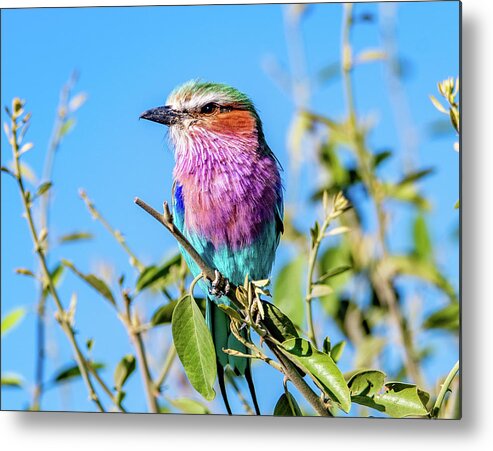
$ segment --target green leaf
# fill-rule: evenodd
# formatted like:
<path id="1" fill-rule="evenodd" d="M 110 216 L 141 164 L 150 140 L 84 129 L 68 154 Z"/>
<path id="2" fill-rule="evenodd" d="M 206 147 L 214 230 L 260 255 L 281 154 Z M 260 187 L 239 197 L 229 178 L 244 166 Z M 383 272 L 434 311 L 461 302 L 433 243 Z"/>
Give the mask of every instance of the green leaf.
<path id="1" fill-rule="evenodd" d="M 35 184 L 37 180 L 37 178 L 35 172 L 24 162 L 20 162 L 20 173 L 21 177 L 33 184 Z M 9 163 L 10 168 L 13 173 L 16 174 L 17 172 L 15 168 L 13 163 Z"/>
<path id="2" fill-rule="evenodd" d="M 59 242 L 61 243 L 65 243 L 84 240 L 88 240 L 93 239 L 93 234 L 92 234 L 88 232 L 76 232 L 72 233 L 66 234 L 59 238 Z"/>
<path id="3" fill-rule="evenodd" d="M 214 346 L 211 335 L 208 329 L 203 316 L 193 297 L 186 295 L 178 301 L 173 313 L 172 320 L 172 330 L 173 338 L 177 353 L 183 365 L 189 380 L 192 385 L 205 399 L 210 400 L 214 399 L 215 393 L 213 386 L 216 376 L 216 358 Z"/>
<path id="4" fill-rule="evenodd" d="M 10 331 L 14 328 L 19 325 L 26 313 L 26 309 L 22 306 L 11 311 L 2 318 L 1 323 L 1 336 L 3 337 Z"/>
<path id="5" fill-rule="evenodd" d="M 281 310 L 271 303 L 262 300 L 262 304 L 264 308 L 264 320 L 262 321 L 264 325 L 268 330 L 272 337 L 281 342 L 283 342 L 290 338 L 295 338 L 299 336 L 295 326 L 287 316 L 283 314 Z"/>
<path id="6" fill-rule="evenodd" d="M 392 156 L 392 151 L 388 150 L 387 150 L 376 153 L 374 156 L 374 160 L 373 163 L 375 167 L 378 167 L 379 166 L 385 161 Z"/>
<path id="7" fill-rule="evenodd" d="M 27 142 L 29 143 L 24 144 L 20 149 L 18 154 L 19 156 L 27 152 L 33 148 L 34 146 L 32 142 Z"/>
<path id="8" fill-rule="evenodd" d="M 318 278 L 317 283 L 320 283 L 328 279 L 344 273 L 347 271 L 351 270 L 353 268 L 349 265 L 344 265 L 337 267 L 329 271 Z"/>
<path id="9" fill-rule="evenodd" d="M 162 265 L 157 267 L 155 266 L 150 266 L 144 269 L 141 273 L 136 283 L 136 291 L 142 291 L 149 288 L 154 287 L 158 282 L 162 285 L 166 285 L 168 281 L 172 268 L 181 264 L 181 254 L 177 254 Z"/>
<path id="10" fill-rule="evenodd" d="M 361 341 L 358 346 L 356 354 L 354 358 L 354 364 L 356 368 L 366 367 L 370 365 L 380 354 L 386 342 L 384 338 L 374 335 L 366 335 Z"/>
<path id="11" fill-rule="evenodd" d="M 433 95 L 429 95 L 429 97 L 431 101 L 437 110 L 445 114 L 449 114 L 448 112 L 442 105 Z"/>
<path id="12" fill-rule="evenodd" d="M 412 276 L 417 277 L 434 285 L 448 295 L 453 302 L 459 302 L 454 288 L 450 283 L 439 271 L 435 265 L 429 262 L 419 260 L 413 256 L 405 255 L 395 255 L 387 258 L 388 263 L 393 266 L 397 274 Z"/>
<path id="13" fill-rule="evenodd" d="M 460 200 L 456 200 L 458 201 L 454 204 L 454 209 L 459 209 L 460 207 Z"/>
<path id="14" fill-rule="evenodd" d="M 288 393 L 283 393 L 277 402 L 273 414 L 275 416 L 303 416 L 300 408 L 295 399 L 291 394 L 292 393 L 286 392 Z"/>
<path id="15" fill-rule="evenodd" d="M 330 286 L 322 284 L 315 284 L 312 286 L 311 297 L 314 298 L 321 297 L 329 295 L 333 292 L 333 290 Z"/>
<path id="16" fill-rule="evenodd" d="M 86 341 L 86 347 L 89 352 L 91 351 L 94 345 L 94 340 L 95 339 L 91 338 Z"/>
<path id="17" fill-rule="evenodd" d="M 52 186 L 52 183 L 50 182 L 43 182 L 38 188 L 36 194 L 36 196 L 40 196 L 47 192 Z"/>
<path id="18" fill-rule="evenodd" d="M 323 352 L 330 355 L 331 348 L 331 344 L 330 339 L 329 337 L 325 337 L 324 341 L 323 342 L 323 347 L 322 345 Z"/>
<path id="19" fill-rule="evenodd" d="M 381 184 L 387 196 L 399 201 L 413 204 L 419 208 L 427 211 L 431 209 L 429 201 L 421 195 L 417 191 L 415 184 L 406 182 L 395 185 L 390 183 Z"/>
<path id="20" fill-rule="evenodd" d="M 399 183 L 399 185 L 403 185 L 412 183 L 417 181 L 429 175 L 434 172 L 433 168 L 429 168 L 421 170 L 413 172 L 412 172 L 404 176 L 404 177 Z"/>
<path id="21" fill-rule="evenodd" d="M 385 375 L 383 372 L 376 370 L 359 370 L 352 374 L 348 381 L 348 386 L 352 395 L 373 396 L 381 390 L 384 384 L 385 379 Z"/>
<path id="22" fill-rule="evenodd" d="M 35 277 L 34 273 L 30 270 L 26 268 L 16 268 L 15 270 L 16 274 L 32 277 Z"/>
<path id="23" fill-rule="evenodd" d="M 315 349 L 307 340 L 300 338 L 294 338 L 284 342 L 283 347 L 289 354 L 290 359 L 305 372 L 310 375 L 314 381 L 318 383 L 327 395 L 334 401 L 347 413 L 351 406 L 350 392 L 343 375 L 333 360 L 330 356 Z"/>
<path id="24" fill-rule="evenodd" d="M 428 411 L 426 405 L 429 400 L 429 394 L 419 389 L 415 385 L 396 382 L 388 382 L 385 386 L 383 393 L 376 393 L 373 397 L 357 395 L 352 397 L 353 402 L 384 412 L 390 416 L 396 418 L 401 418 L 409 416 L 422 416 L 427 415 Z"/>
<path id="25" fill-rule="evenodd" d="M 230 317 L 234 319 L 241 323 L 243 321 L 241 316 L 240 315 L 237 310 L 236 310 L 232 307 L 225 304 L 220 304 L 216 306 Z"/>
<path id="26" fill-rule="evenodd" d="M 155 326 L 168 323 L 171 323 L 173 312 L 175 308 L 178 303 L 179 302 L 175 300 L 161 306 L 156 309 L 152 316 L 151 321 L 151 325 Z"/>
<path id="27" fill-rule="evenodd" d="M 1 171 L 6 173 L 15 178 L 15 176 L 13 172 L 8 168 L 4 166 L 1 166 L 0 169 Z"/>
<path id="28" fill-rule="evenodd" d="M 423 402 L 426 396 L 423 399 L 423 396 L 415 385 L 396 382 L 390 382 L 385 385 L 386 392 L 382 394 L 378 394 L 374 396 L 374 401 L 378 404 L 385 406 L 385 412 L 392 417 L 399 418 L 410 416 L 422 416 L 427 414 L 427 410 L 426 406 Z"/>
<path id="29" fill-rule="evenodd" d="M 61 264 L 59 264 L 54 267 L 54 269 L 50 272 L 51 278 L 55 287 L 56 288 L 59 284 L 64 271 L 64 266 Z M 44 286 L 43 291 L 43 296 L 45 297 L 49 294 L 49 290 L 48 286 Z"/>
<path id="30" fill-rule="evenodd" d="M 187 398 L 180 398 L 176 399 L 172 399 L 168 401 L 176 408 L 182 412 L 188 414 L 211 414 L 210 410 L 203 404 L 195 400 Z"/>
<path id="31" fill-rule="evenodd" d="M 384 50 L 378 49 L 368 49 L 364 50 L 357 55 L 355 59 L 355 64 L 359 64 L 377 61 L 381 60 L 385 60 L 387 58 L 387 54 Z"/>
<path id="32" fill-rule="evenodd" d="M 303 305 L 304 305 L 302 288 L 303 284 L 303 277 L 306 263 L 304 255 L 300 254 L 284 266 L 280 271 L 276 279 L 274 287 L 274 293 L 276 304 L 291 320 L 295 324 L 299 326 L 303 323 L 304 316 Z"/>
<path id="33" fill-rule="evenodd" d="M 59 370 L 53 378 L 53 382 L 57 384 L 60 383 L 70 381 L 81 376 L 80 370 L 76 363 L 63 369 Z M 94 362 L 89 365 L 95 370 L 103 369 L 106 366 L 102 363 Z"/>
<path id="34" fill-rule="evenodd" d="M 422 260 L 426 260 L 430 258 L 432 254 L 432 246 L 426 223 L 424 216 L 420 214 L 416 217 L 413 228 L 414 244 L 415 249 L 414 250 L 415 254 L 418 258 Z"/>
<path id="35" fill-rule="evenodd" d="M 58 134 L 59 138 L 60 139 L 61 139 L 71 131 L 75 125 L 75 119 L 73 118 L 69 118 L 62 126 L 60 129 Z"/>
<path id="36" fill-rule="evenodd" d="M 460 322 L 460 309 L 459 304 L 454 302 L 449 304 L 443 308 L 432 314 L 424 321 L 423 327 L 426 329 L 443 329 L 452 331 L 456 332 L 459 330 Z"/>
<path id="37" fill-rule="evenodd" d="M 21 376 L 13 373 L 9 373 L 5 374 L 5 373 L 1 375 L 1 386 L 3 387 L 16 388 L 22 388 L 23 384 L 23 380 Z"/>
<path id="38" fill-rule="evenodd" d="M 336 364 L 340 359 L 344 350 L 346 343 L 346 341 L 341 341 L 333 346 L 330 352 L 330 355 Z"/>
<path id="39" fill-rule="evenodd" d="M 92 274 L 83 274 L 69 261 L 62 259 L 62 263 L 69 268 L 78 276 L 91 286 L 96 290 L 113 305 L 116 306 L 116 303 L 113 295 L 107 284 L 102 280 Z"/>
<path id="40" fill-rule="evenodd" d="M 136 362 L 134 356 L 129 354 L 129 355 L 124 356 L 118 364 L 115 370 L 114 375 L 114 385 L 116 390 L 120 392 L 122 389 L 125 383 L 129 377 L 134 371 L 136 367 Z"/>

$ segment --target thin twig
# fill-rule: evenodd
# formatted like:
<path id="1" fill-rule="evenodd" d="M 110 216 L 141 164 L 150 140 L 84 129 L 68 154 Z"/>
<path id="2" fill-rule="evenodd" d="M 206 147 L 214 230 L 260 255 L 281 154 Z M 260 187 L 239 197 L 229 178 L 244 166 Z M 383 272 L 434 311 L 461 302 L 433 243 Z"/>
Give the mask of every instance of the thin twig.
<path id="1" fill-rule="evenodd" d="M 441 388 L 434 405 L 431 411 L 431 418 L 438 418 L 446 394 L 452 382 L 459 370 L 460 361 L 457 361 L 454 366 L 450 371 L 441 387 Z"/>
<path id="2" fill-rule="evenodd" d="M 121 404 L 117 399 L 114 394 L 100 376 L 96 369 L 92 366 L 93 365 L 88 364 L 88 368 L 91 373 L 95 379 L 99 384 L 103 390 L 111 400 L 115 406 L 120 412 L 124 412 L 125 413 L 126 411 Z"/>
<path id="3" fill-rule="evenodd" d="M 320 229 L 318 234 L 315 238 L 310 252 L 307 279 L 307 289 L 305 298 L 306 314 L 308 329 L 308 337 L 315 347 L 317 347 L 316 337 L 313 320 L 312 307 L 312 301 L 313 299 L 312 292 L 314 284 L 313 277 L 314 272 L 321 243 L 324 237 L 325 232 L 331 223 L 332 217 L 331 215 L 327 215 Z"/>
<path id="4" fill-rule="evenodd" d="M 46 304 L 47 293 L 42 282 L 39 287 L 39 298 L 37 304 L 36 333 L 36 344 L 37 350 L 35 368 L 35 386 L 33 391 L 32 410 L 40 410 L 43 387 L 45 354 L 46 328 L 45 322 Z M 56 153 L 60 145 L 61 139 L 61 130 L 67 119 L 68 106 L 71 90 L 76 81 L 76 75 L 74 71 L 68 81 L 63 87 L 60 94 L 60 99 L 52 135 L 48 147 L 45 159 L 43 173 L 43 179 L 46 183 L 52 181 L 54 162 Z M 49 230 L 50 214 L 49 208 L 52 190 L 50 189 L 41 195 L 40 220 L 40 228 Z M 49 235 L 45 241 L 46 245 L 46 249 L 49 248 Z M 47 250 L 45 254 L 48 261 Z"/>
<path id="5" fill-rule="evenodd" d="M 164 362 L 162 370 L 154 384 L 157 391 L 160 391 L 162 386 L 166 379 L 169 373 L 174 362 L 175 358 L 177 354 L 176 349 L 173 342 L 172 342 L 169 347 L 167 355 Z"/>
<path id="6" fill-rule="evenodd" d="M 97 395 L 89 376 L 86 361 L 76 341 L 74 332 L 70 323 L 67 313 L 64 309 L 56 289 L 51 275 L 48 269 L 47 263 L 43 248 L 37 233 L 33 218 L 30 204 L 28 200 L 22 176 L 19 154 L 19 148 L 17 134 L 18 126 L 15 118 L 11 116 L 12 132 L 11 146 L 12 146 L 15 168 L 16 172 L 15 176 L 18 184 L 30 232 L 34 245 L 36 254 L 38 255 L 42 271 L 50 292 L 54 300 L 58 310 L 57 318 L 62 328 L 69 340 L 73 350 L 77 364 L 88 390 L 90 399 L 93 401 L 101 412 L 105 411 Z"/>
<path id="7" fill-rule="evenodd" d="M 30 203 L 28 199 L 24 185 L 21 169 L 19 153 L 19 146 L 17 134 L 18 126 L 16 118 L 11 115 L 11 121 L 12 133 L 11 144 L 16 172 L 15 177 L 17 181 L 20 192 L 29 229 L 34 245 L 36 254 L 38 255 L 44 279 L 45 279 L 49 290 L 54 300 L 58 310 L 57 318 L 63 330 L 68 338 L 73 350 L 75 359 L 88 390 L 90 399 L 94 402 L 100 411 L 105 412 L 104 408 L 99 399 L 91 381 L 88 372 L 85 359 L 78 345 L 67 313 L 64 309 L 56 289 L 51 275 L 48 269 L 45 253 L 34 223 Z"/>
<path id="8" fill-rule="evenodd" d="M 122 234 L 119 230 L 114 229 L 101 213 L 96 208 L 92 200 L 88 197 L 86 191 L 80 188 L 79 194 L 91 214 L 95 220 L 99 220 L 105 228 L 115 239 L 129 256 L 131 265 L 135 267 L 141 273 L 145 268 L 145 266 L 127 244 Z"/>
<path id="9" fill-rule="evenodd" d="M 131 307 L 131 299 L 129 293 L 125 290 L 121 290 L 125 305 L 125 311 L 120 316 L 128 332 L 136 351 L 136 355 L 145 391 L 149 410 L 153 413 L 159 413 L 159 407 L 157 399 L 158 393 L 153 383 L 148 363 L 144 345 L 137 315 L 132 315 L 130 305 Z"/>

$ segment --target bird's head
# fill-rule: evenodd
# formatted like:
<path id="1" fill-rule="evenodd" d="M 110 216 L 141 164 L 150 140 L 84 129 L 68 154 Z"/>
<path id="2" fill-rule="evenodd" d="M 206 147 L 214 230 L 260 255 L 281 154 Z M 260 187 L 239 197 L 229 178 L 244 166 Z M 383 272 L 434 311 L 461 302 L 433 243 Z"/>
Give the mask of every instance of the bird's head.
<path id="1" fill-rule="evenodd" d="M 190 81 L 175 89 L 168 98 L 165 105 L 145 111 L 140 117 L 152 121 L 169 126 L 170 136 L 176 147 L 180 147 L 180 143 L 188 143 L 196 141 L 203 142 L 207 137 L 212 139 L 253 140 L 257 141 L 262 136 L 261 123 L 252 101 L 246 95 L 234 88 L 224 84 L 195 81 Z"/>

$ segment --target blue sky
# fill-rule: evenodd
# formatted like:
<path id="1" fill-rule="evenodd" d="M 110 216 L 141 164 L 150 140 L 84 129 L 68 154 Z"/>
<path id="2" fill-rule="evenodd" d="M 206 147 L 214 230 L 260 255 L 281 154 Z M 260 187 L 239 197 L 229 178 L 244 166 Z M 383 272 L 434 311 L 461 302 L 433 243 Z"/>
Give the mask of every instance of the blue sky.
<path id="1" fill-rule="evenodd" d="M 53 236 L 79 230 L 93 232 L 97 238 L 91 242 L 54 249 L 53 260 L 62 257 L 75 261 L 85 271 L 98 271 L 101 259 L 133 276 L 126 256 L 99 224 L 92 221 L 77 193 L 82 186 L 111 223 L 124 232 L 129 244 L 145 262 L 159 261 L 177 250 L 174 241 L 132 203 L 136 195 L 157 206 L 170 197 L 173 160 L 163 128 L 137 120 L 141 111 L 162 104 L 173 87 L 193 77 L 228 83 L 251 95 L 260 112 L 267 140 L 286 169 L 290 167 L 285 137 L 294 111 L 293 102 L 274 83 L 263 67 L 266 59 L 273 56 L 286 68 L 288 64 L 282 5 L 249 6 L 161 7 L 2 10 L 2 105 L 9 104 L 14 95 L 26 99 L 33 116 L 29 139 L 36 144 L 25 160 L 40 175 L 61 87 L 75 67 L 81 74 L 77 89 L 88 93 L 88 102 L 78 111 L 76 129 L 66 138 L 57 157 L 54 177 Z M 458 287 L 458 243 L 451 238 L 457 226 L 457 212 L 452 208 L 458 197 L 459 156 L 452 148 L 454 134 L 432 139 L 427 135 L 431 122 L 442 118 L 429 101 L 428 94 L 436 92 L 436 82 L 458 74 L 458 2 L 422 2 L 397 5 L 397 44 L 400 55 L 411 64 L 409 76 L 403 81 L 412 118 L 421 138 L 415 160 L 421 167 L 436 166 L 436 172 L 422 183 L 423 190 L 431 199 L 434 208 L 427 217 L 441 267 Z M 27 227 L 21 216 L 21 203 L 13 181 L 2 175 L 2 288 L 2 315 L 17 306 L 26 306 L 29 312 L 23 323 L 2 341 L 2 370 L 23 374 L 32 386 L 34 372 L 35 288 L 31 280 L 14 274 L 13 267 L 35 267 Z M 111 382 L 113 369 L 121 356 L 132 351 L 129 341 L 112 310 L 68 273 L 61 288 L 62 298 L 68 300 L 74 289 L 79 293 L 77 320 L 80 341 L 95 337 L 94 359 L 107 361 L 106 377 Z M 399 149 L 399 138 L 387 94 L 384 68 L 380 62 L 358 67 L 355 79 L 358 114 L 378 116 L 378 123 L 369 140 L 374 149 Z M 326 65 L 339 61 L 342 8 L 341 4 L 314 5 L 307 14 L 302 26 L 309 76 L 315 76 Z M 316 90 L 309 103 L 313 110 L 340 119 L 345 113 L 341 82 L 337 79 Z M 71 406 L 79 410 L 92 410 L 82 383 L 68 385 L 61 396 L 57 389 L 46 392 L 43 408 L 57 410 Z M 432 380 L 448 371 L 458 356 L 457 343 L 442 333 L 426 337 L 441 350 L 441 356 L 424 369 Z M 51 320 L 46 374 L 50 376 L 70 359 L 70 351 L 56 324 Z M 355 50 L 382 47 L 378 22 L 357 24 L 353 38 Z M 409 248 L 406 210 L 401 208 L 392 226 L 394 249 Z M 304 167 L 300 195 L 285 178 L 287 200 L 308 195 L 316 167 L 310 160 Z M 146 409 L 137 372 L 129 381 L 127 407 L 137 412 Z M 27 394 L 11 390 L 2 391 L 2 408 L 24 409 Z M 270 413 L 281 391 L 261 390 L 260 404 Z M 152 336 L 151 349 L 159 351 L 170 337 L 162 330 Z M 446 302 L 432 289 L 425 310 L 433 310 Z M 379 18 L 378 4 L 356 5 L 355 14 L 370 12 Z M 160 302 L 150 298 L 141 299 L 140 311 L 151 313 Z M 402 174 L 399 164 L 388 164 L 385 175 L 396 181 Z M 255 366 L 255 377 L 280 379 L 268 368 Z M 10 150 L 2 134 L 2 165 L 11 160 Z M 315 220 L 317 212 L 306 208 L 306 227 Z M 213 410 L 223 409 L 219 400 Z M 280 269 L 281 257 L 273 271 Z"/>

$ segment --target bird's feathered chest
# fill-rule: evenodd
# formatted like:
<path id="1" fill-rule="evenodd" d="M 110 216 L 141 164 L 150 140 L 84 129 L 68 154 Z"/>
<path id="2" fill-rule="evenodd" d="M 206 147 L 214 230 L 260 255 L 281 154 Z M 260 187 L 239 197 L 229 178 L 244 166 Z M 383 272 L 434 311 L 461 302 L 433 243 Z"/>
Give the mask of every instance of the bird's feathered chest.
<path id="1" fill-rule="evenodd" d="M 234 249 L 239 249 L 250 244 L 261 235 L 266 225 L 275 221 L 281 202 L 281 182 L 277 163 L 272 154 L 267 148 L 260 147 L 256 136 L 245 135 L 225 137 L 209 132 L 202 131 L 176 144 L 176 164 L 174 172 L 175 186 L 175 209 L 183 215 L 183 228 L 189 233 L 201 236 L 216 248 L 225 245 Z"/>

